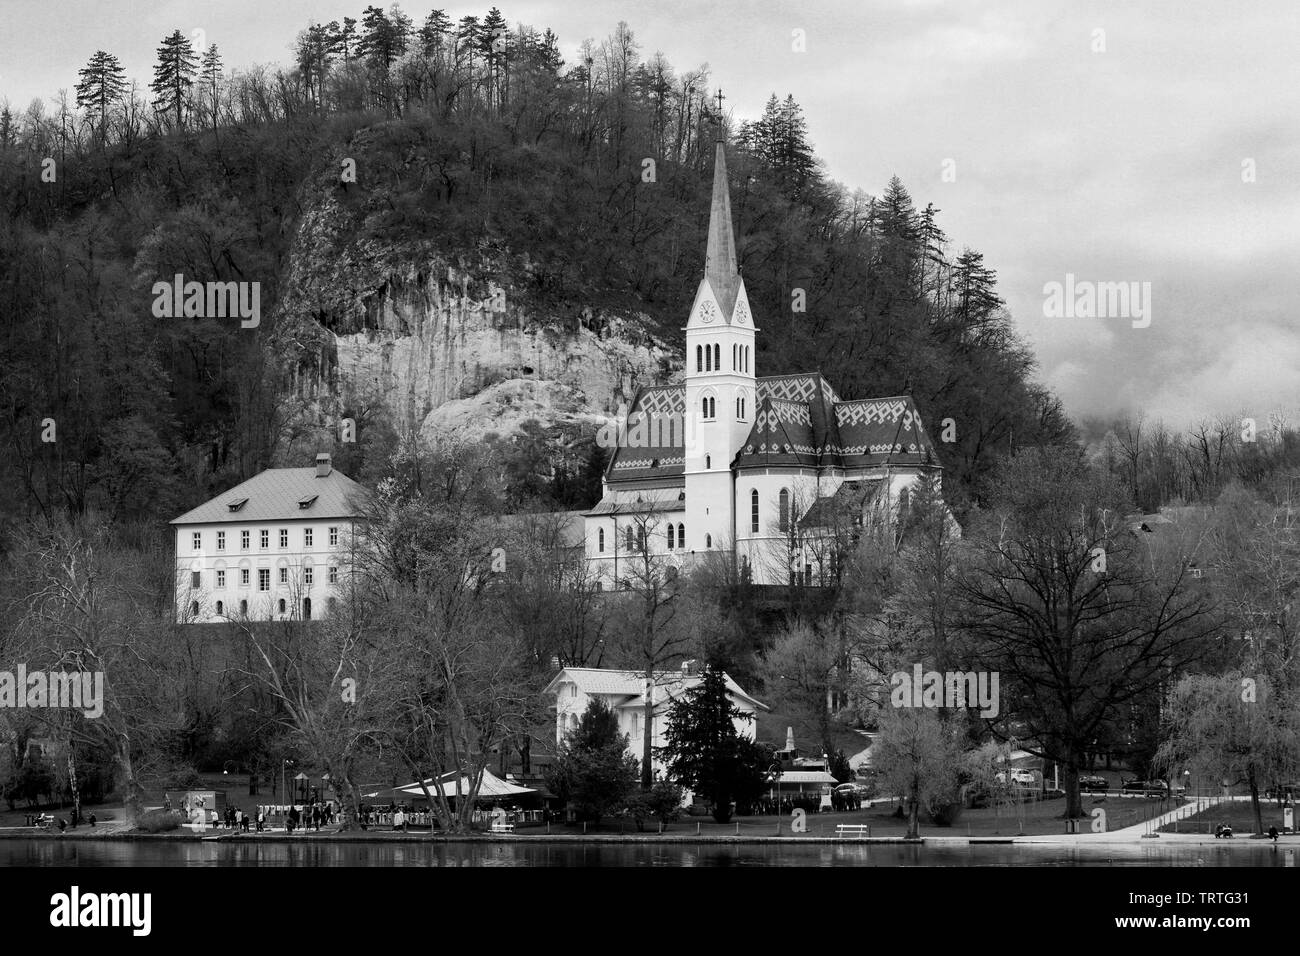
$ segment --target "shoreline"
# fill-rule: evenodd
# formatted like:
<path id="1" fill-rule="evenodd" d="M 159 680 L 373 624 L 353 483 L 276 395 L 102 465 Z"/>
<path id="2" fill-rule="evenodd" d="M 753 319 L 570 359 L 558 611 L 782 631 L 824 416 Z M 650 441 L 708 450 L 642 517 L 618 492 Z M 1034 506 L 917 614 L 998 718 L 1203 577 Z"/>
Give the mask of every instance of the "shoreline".
<path id="1" fill-rule="evenodd" d="M 150 841 L 197 843 L 290 843 L 445 844 L 496 843 L 516 845 L 530 843 L 615 845 L 619 844 L 712 845 L 937 845 L 998 845 L 1051 846 L 1061 848 L 1109 847 L 1143 845 L 1155 849 L 1162 846 L 1271 847 L 1277 846 L 1300 847 L 1300 837 L 1293 835 L 1280 837 L 1276 844 L 1266 837 L 1242 836 L 1227 840 L 1196 834 L 1161 834 L 1157 844 L 1150 838 L 1121 837 L 1107 840 L 1108 834 L 990 837 L 930 835 L 912 839 L 900 836 L 878 837 L 696 835 L 692 834 L 468 834 L 449 836 L 432 836 L 426 833 L 321 833 L 300 836 L 281 833 L 148 833 L 136 831 L 58 833 L 32 832 L 24 828 L 0 830 L 0 840 L 25 840 L 29 839 L 97 842 Z"/>

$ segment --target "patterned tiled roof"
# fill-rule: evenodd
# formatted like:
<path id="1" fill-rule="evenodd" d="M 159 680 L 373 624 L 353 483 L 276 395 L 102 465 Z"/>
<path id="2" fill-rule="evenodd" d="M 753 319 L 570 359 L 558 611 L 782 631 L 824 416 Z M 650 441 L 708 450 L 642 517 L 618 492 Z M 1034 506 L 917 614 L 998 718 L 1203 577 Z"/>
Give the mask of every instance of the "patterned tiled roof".
<path id="1" fill-rule="evenodd" d="M 737 456 L 736 467 L 782 465 L 821 467 L 879 467 L 887 464 L 910 465 L 937 463 L 937 457 L 910 395 L 843 402 L 819 372 L 757 378 L 757 407 L 753 428 Z M 673 444 L 653 444 L 648 447 L 619 447 L 612 458 L 605 478 L 611 482 L 662 477 L 679 478 L 684 474 L 684 443 L 685 385 L 644 388 L 635 400 L 629 417 L 635 422 L 637 413 L 650 413 L 650 422 L 663 421 L 663 429 L 647 428 L 649 438 L 666 441 L 670 433 L 668 423 L 674 424 Z"/>

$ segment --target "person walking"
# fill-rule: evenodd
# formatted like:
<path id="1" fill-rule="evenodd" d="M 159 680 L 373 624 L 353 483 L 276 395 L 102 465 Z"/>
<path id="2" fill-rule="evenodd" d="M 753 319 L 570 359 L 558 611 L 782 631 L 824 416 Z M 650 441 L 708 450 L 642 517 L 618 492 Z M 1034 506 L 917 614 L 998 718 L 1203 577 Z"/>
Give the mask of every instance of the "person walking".
<path id="1" fill-rule="evenodd" d="M 92 828 L 96 825 L 96 814 L 92 811 L 89 815 L 88 819 L 89 823 Z"/>
<path id="2" fill-rule="evenodd" d="M 259 806 L 256 821 L 256 832 L 263 832 L 265 823 L 265 812 L 263 808 Z"/>

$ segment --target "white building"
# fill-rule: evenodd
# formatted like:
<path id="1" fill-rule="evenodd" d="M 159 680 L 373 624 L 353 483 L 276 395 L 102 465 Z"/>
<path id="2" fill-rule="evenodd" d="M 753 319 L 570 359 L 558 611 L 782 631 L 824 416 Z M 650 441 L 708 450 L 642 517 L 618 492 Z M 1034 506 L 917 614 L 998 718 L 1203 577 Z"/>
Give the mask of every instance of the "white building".
<path id="1" fill-rule="evenodd" d="M 176 618 L 180 623 L 211 623 L 234 619 L 264 620 L 305 620 L 327 616 L 348 573 L 352 531 L 367 493 L 358 483 L 332 468 L 330 455 L 320 454 L 315 467 L 268 469 L 171 521 L 176 530 Z"/>
<path id="2" fill-rule="evenodd" d="M 708 555 L 725 556 L 737 572 L 757 584 L 785 584 L 797 574 L 809 583 L 827 573 L 825 551 L 809 543 L 833 523 L 852 513 L 859 526 L 869 505 L 893 515 L 907 488 L 923 473 L 939 474 L 938 460 L 910 395 L 843 401 L 819 372 L 758 378 L 754 365 L 756 328 L 737 263 L 732 227 L 724 145 L 717 143 L 705 269 L 685 328 L 687 365 L 684 383 L 642 389 L 635 399 L 604 476 L 602 500 L 586 515 L 586 556 L 602 588 L 638 587 L 638 576 L 646 579 L 650 559 L 679 568 Z"/>
<path id="3" fill-rule="evenodd" d="M 576 728 L 591 699 L 601 699 L 618 717 L 618 731 L 628 737 L 628 752 L 640 760 L 643 755 L 645 726 L 644 722 L 647 682 L 644 671 L 569 667 L 561 670 L 548 685 L 543 693 L 555 695 L 557 748 L 569 732 Z M 681 670 L 656 672 L 652 686 L 653 719 L 651 729 L 653 747 L 664 746 L 669 711 L 674 701 L 687 691 L 701 683 L 702 678 L 686 664 Z M 728 675 L 724 675 L 732 704 L 751 718 L 735 717 L 735 726 L 740 735 L 752 741 L 756 739 L 756 716 L 759 710 L 771 710 L 768 706 L 750 696 Z M 655 772 L 662 772 L 664 766 L 655 759 L 653 766 Z"/>

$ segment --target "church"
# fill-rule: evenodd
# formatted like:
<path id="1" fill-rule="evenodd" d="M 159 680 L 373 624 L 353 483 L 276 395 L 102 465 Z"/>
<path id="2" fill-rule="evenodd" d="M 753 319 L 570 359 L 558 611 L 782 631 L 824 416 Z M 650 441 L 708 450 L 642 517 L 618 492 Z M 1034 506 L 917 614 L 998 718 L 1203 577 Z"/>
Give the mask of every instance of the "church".
<path id="1" fill-rule="evenodd" d="M 755 366 L 757 329 L 736 257 L 724 143 L 716 146 L 705 268 L 684 330 L 687 362 L 683 383 L 642 388 L 633 400 L 626 422 L 619 425 L 603 480 L 601 500 L 585 516 L 585 557 L 590 575 L 601 589 L 636 589 L 707 562 L 732 579 L 760 585 L 823 584 L 834 578 L 837 562 L 867 525 L 894 520 L 919 475 L 939 475 L 938 458 L 910 395 L 843 401 L 819 372 L 760 377 Z"/>

